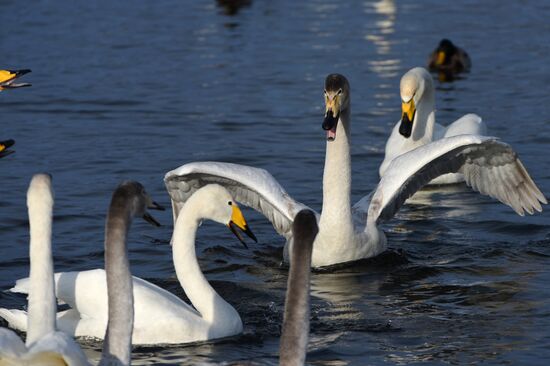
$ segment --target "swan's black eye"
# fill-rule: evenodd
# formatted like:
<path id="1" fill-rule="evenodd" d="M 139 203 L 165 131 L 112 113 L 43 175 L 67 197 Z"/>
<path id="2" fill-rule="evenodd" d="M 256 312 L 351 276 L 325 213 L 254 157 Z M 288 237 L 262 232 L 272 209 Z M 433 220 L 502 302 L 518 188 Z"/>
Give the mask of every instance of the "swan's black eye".
<path id="1" fill-rule="evenodd" d="M 342 94 L 342 89 L 340 88 L 337 93 L 338 95 Z"/>
<path id="2" fill-rule="evenodd" d="M 231 207 L 232 203 L 231 201 L 230 201 L 228 201 L 228 205 L 230 205 Z"/>

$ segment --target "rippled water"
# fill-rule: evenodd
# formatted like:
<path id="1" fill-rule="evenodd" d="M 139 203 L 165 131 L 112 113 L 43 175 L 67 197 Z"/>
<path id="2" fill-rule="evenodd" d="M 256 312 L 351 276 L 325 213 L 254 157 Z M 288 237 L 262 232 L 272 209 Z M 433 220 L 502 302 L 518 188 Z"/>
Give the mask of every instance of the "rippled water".
<path id="1" fill-rule="evenodd" d="M 548 41 L 550 5 L 545 2 L 441 1 L 241 1 L 242 7 L 231 7 L 220 1 L 168 1 L 127 3 L 111 1 L 39 2 L 2 1 L 0 10 L 2 68 L 33 68 L 25 78 L 34 87 L 0 94 L 1 138 L 15 138 L 17 153 L 0 160 L 0 290 L 4 290 L 28 273 L 28 235 L 25 194 L 31 175 L 44 170 L 53 174 L 56 191 L 54 252 L 57 271 L 103 267 L 103 221 L 112 189 L 125 178 L 141 180 L 157 201 L 170 206 L 162 179 L 165 172 L 192 160 L 221 160 L 267 168 L 295 198 L 320 210 L 325 141 L 321 128 L 323 79 L 330 71 L 345 74 L 351 82 L 353 111 L 353 198 L 358 199 L 375 187 L 385 141 L 399 114 L 398 79 L 411 67 L 423 65 L 440 38 L 447 37 L 466 48 L 473 60 L 472 72 L 453 84 L 437 84 L 438 121 L 446 124 L 467 112 L 480 113 L 488 124 L 490 133 L 513 145 L 543 192 L 550 192 L 549 123 L 550 45 Z M 420 192 L 386 227 L 390 250 L 378 258 L 312 275 L 312 328 L 308 361 L 315 365 L 416 364 L 545 364 L 550 357 L 550 239 L 549 210 L 534 217 L 521 218 L 508 208 L 461 186 Z M 260 242 L 245 251 L 224 227 L 209 223 L 201 227 L 196 248 L 203 269 L 217 291 L 239 310 L 245 325 L 244 335 L 217 342 L 183 346 L 135 348 L 134 364 L 187 364 L 252 361 L 262 364 L 276 364 L 287 271 L 280 266 L 283 242 L 264 218 L 248 209 L 245 213 Z M 183 296 L 173 269 L 170 250 L 171 212 L 154 215 L 165 224 L 160 230 L 136 221 L 131 234 L 130 254 L 133 273 Z M 0 291 L 0 306 L 22 308 L 27 303 L 24 297 Z M 101 343 L 85 341 L 86 353 L 98 360 Z"/>

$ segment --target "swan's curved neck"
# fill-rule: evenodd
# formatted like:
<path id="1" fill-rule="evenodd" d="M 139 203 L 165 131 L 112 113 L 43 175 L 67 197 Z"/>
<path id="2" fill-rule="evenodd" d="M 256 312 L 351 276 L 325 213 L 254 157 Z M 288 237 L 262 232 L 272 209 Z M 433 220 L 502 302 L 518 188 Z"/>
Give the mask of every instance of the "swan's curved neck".
<path id="1" fill-rule="evenodd" d="M 435 119 L 435 102 L 433 90 L 426 88 L 423 94 L 420 102 L 417 107 L 416 115 L 411 136 L 412 141 L 423 140 L 424 143 L 431 142 L 433 138 Z"/>
<path id="2" fill-rule="evenodd" d="M 187 296 L 193 305 L 200 313 L 204 320 L 217 326 L 223 327 L 224 320 L 231 321 L 237 314 L 236 310 L 223 299 L 211 286 L 203 274 L 198 263 L 196 254 L 195 243 L 196 232 L 202 217 L 198 216 L 201 211 L 200 205 L 204 204 L 203 200 L 195 199 L 191 197 L 181 211 L 176 221 L 173 237 L 173 258 L 176 274 L 179 281 Z"/>
<path id="3" fill-rule="evenodd" d="M 323 203 L 321 216 L 319 226 L 325 229 L 331 225 L 338 225 L 340 228 L 335 230 L 342 230 L 342 223 L 352 223 L 351 206 L 351 167 L 350 144 L 350 107 L 341 112 L 337 128 L 335 141 L 327 141 L 326 154 L 323 179 Z"/>
<path id="4" fill-rule="evenodd" d="M 108 298 L 108 311 L 109 317 L 100 365 L 129 365 L 131 358 L 131 340 L 134 318 L 132 277 L 129 268 L 126 240 L 127 234 L 132 220 L 129 202 L 123 199 L 119 201 L 114 196 L 106 221 L 105 235 L 105 264 L 107 280 Z"/>
<path id="5" fill-rule="evenodd" d="M 29 202 L 30 244 L 30 284 L 28 300 L 28 330 L 26 342 L 27 346 L 33 343 L 47 334 L 55 330 L 55 322 L 56 304 L 53 273 L 53 265 L 51 247 L 52 223 L 52 214 L 53 206 L 52 202 Z"/>

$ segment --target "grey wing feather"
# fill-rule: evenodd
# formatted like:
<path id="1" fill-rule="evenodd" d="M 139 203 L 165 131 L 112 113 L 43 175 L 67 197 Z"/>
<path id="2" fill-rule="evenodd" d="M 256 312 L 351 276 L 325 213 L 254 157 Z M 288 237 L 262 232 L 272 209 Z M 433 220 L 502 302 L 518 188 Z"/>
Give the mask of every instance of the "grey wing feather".
<path id="1" fill-rule="evenodd" d="M 173 212 L 175 221 L 186 200 L 197 190 L 205 185 L 214 183 L 224 186 L 231 194 L 237 202 L 250 207 L 264 215 L 271 222 L 278 233 L 288 239 L 292 236 L 291 227 L 294 216 L 301 210 L 308 207 L 292 199 L 277 181 L 265 170 L 231 163 L 209 162 L 196 162 L 183 165 L 179 168 L 167 173 L 165 177 L 165 183 L 169 194 L 172 200 Z"/>
<path id="2" fill-rule="evenodd" d="M 499 141 L 495 138 L 472 135 L 461 135 L 442 139 L 420 147 L 394 159 L 379 184 L 368 205 L 368 220 L 378 221 L 391 219 L 407 199 L 433 179 L 443 174 L 460 172 L 464 174 L 466 183 L 474 190 L 494 198 L 511 207 L 519 214 L 523 216 L 525 211 L 531 214 L 535 211 L 542 211 L 541 203 L 546 204 L 546 199 L 531 178 L 516 154 L 508 144 Z M 364 203 L 357 210 L 366 211 Z"/>

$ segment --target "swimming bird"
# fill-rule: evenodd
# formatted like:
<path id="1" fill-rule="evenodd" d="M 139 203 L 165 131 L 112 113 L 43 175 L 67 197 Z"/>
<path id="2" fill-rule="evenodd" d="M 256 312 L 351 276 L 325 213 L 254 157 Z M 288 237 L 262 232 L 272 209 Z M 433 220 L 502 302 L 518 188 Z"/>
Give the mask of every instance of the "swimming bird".
<path id="1" fill-rule="evenodd" d="M 12 89 L 31 86 L 33 84 L 27 83 L 13 83 L 16 79 L 32 71 L 29 69 L 22 69 L 20 70 L 0 70 L 0 91 L 7 89 Z"/>
<path id="2" fill-rule="evenodd" d="M 302 210 L 296 216 L 292 225 L 292 231 L 294 239 L 294 243 L 290 257 L 290 264 L 285 303 L 285 308 L 280 347 L 280 365 L 287 366 L 293 366 L 304 365 L 305 361 L 309 332 L 310 298 L 309 292 L 310 284 L 310 271 L 313 243 L 318 232 L 317 219 L 315 213 L 310 210 Z"/>
<path id="3" fill-rule="evenodd" d="M 65 361 L 59 365 L 90 365 L 83 353 L 67 332 L 67 322 L 75 322 L 79 314 L 72 309 L 59 313 L 56 320 L 56 292 L 67 290 L 60 288 L 59 274 L 54 278 L 51 251 L 51 235 L 53 196 L 50 176 L 42 174 L 34 177 L 28 194 L 29 216 L 31 227 L 31 272 L 29 278 L 17 282 L 21 292 L 29 294 L 28 313 L 20 310 L 0 309 L 0 314 L 13 328 L 27 332 L 27 349 L 14 333 L 5 329 L 0 329 L 0 366 L 4 360 L 9 365 L 20 365 L 24 362 L 34 365 L 58 365 L 54 361 Z M 104 298 L 100 305 L 105 308 L 103 331 L 105 338 L 100 365 L 108 366 L 129 365 L 131 360 L 131 338 L 133 327 L 133 311 L 132 284 L 127 255 L 126 238 L 133 217 L 143 216 L 147 221 L 158 224 L 154 218 L 146 211 L 146 207 L 156 209 L 160 207 L 151 200 L 140 183 L 129 181 L 120 185 L 113 194 L 106 222 L 105 243 L 105 271 L 101 270 L 103 282 L 107 281 Z M 68 304 L 84 300 L 73 294 L 72 299 L 64 298 Z M 93 291 L 93 286 L 89 288 L 78 288 L 77 291 Z M 56 322 L 61 331 L 56 331 Z M 95 304 L 82 304 L 89 307 Z"/>
<path id="4" fill-rule="evenodd" d="M 400 93 L 402 105 L 402 118 L 395 125 L 385 147 L 385 156 L 379 170 L 380 177 L 384 174 L 392 160 L 397 156 L 421 146 L 442 138 L 464 134 L 479 135 L 486 135 L 486 125 L 477 114 L 466 114 L 446 127 L 435 122 L 435 90 L 432 77 L 427 70 L 421 67 L 416 67 L 405 73 L 400 82 Z M 464 182 L 464 175 L 460 173 L 443 175 L 434 180 L 429 184 L 448 184 Z"/>
<path id="5" fill-rule="evenodd" d="M 442 39 L 437 47 L 430 55 L 428 62 L 428 67 L 431 71 L 440 73 L 440 81 L 451 81 L 456 74 L 469 71 L 471 67 L 471 61 L 469 55 L 462 49 L 456 46 L 448 39 Z"/>
<path id="6" fill-rule="evenodd" d="M 195 234 L 202 220 L 207 219 L 224 224 L 242 241 L 238 228 L 254 239 L 254 235 L 248 226 L 239 207 L 228 192 L 220 185 L 208 185 L 195 193 L 182 210 L 182 214 L 175 225 L 173 237 L 173 259 L 177 277 L 193 307 L 171 293 L 151 283 L 133 276 L 133 287 L 135 316 L 132 340 L 134 344 L 187 343 L 231 336 L 242 332 L 242 321 L 236 310 L 216 293 L 207 281 L 200 269 L 195 252 Z M 97 269 L 88 271 L 59 273 L 55 274 L 57 298 L 70 305 L 71 309 L 58 313 L 57 322 L 60 329 L 72 335 L 104 338 L 107 318 L 107 295 L 104 270 Z M 26 279 L 18 281 L 12 291 L 26 293 L 28 289 Z M 24 320 L 13 323 L 7 319 L 16 329 L 25 330 Z"/>
<path id="7" fill-rule="evenodd" d="M 497 199 L 510 206 L 520 215 L 542 210 L 540 202 L 546 203 L 546 199 L 534 183 L 511 147 L 495 138 L 473 135 L 462 135 L 445 138 L 419 147 L 393 159 L 374 192 L 364 197 L 352 207 L 351 202 L 351 164 L 350 147 L 351 129 L 350 88 L 347 79 L 339 74 L 330 74 L 325 81 L 325 116 L 322 127 L 326 132 L 326 155 L 323 179 L 323 197 L 322 212 L 319 218 L 319 232 L 314 243 L 312 257 L 312 267 L 321 267 L 375 256 L 386 249 L 386 237 L 378 225 L 380 221 L 392 218 L 407 198 L 433 179 L 443 174 L 460 172 L 464 174 L 466 182 L 475 190 Z M 171 198 L 174 218 L 178 217 L 186 200 L 201 186 L 212 183 L 223 184 L 236 200 L 260 212 L 269 219 L 278 233 L 286 238 L 284 255 L 286 260 L 293 240 L 291 225 L 297 213 L 308 206 L 294 200 L 266 170 L 236 164 L 216 162 L 192 162 L 166 173 L 164 181 Z"/>
<path id="8" fill-rule="evenodd" d="M 12 71 L 8 70 L 0 70 L 0 91 L 7 89 L 12 89 L 21 87 L 32 86 L 28 83 L 23 83 L 15 84 L 14 81 L 19 77 L 32 71 L 28 69 L 24 69 L 22 70 L 16 70 Z M 7 149 L 15 144 L 15 142 L 13 139 L 8 139 L 10 140 L 0 141 L 0 158 L 4 157 L 10 154 L 15 152 L 15 151 Z"/>
<path id="9" fill-rule="evenodd" d="M 28 331 L 25 345 L 14 332 L 4 328 L 0 328 L 0 365 L 89 365 L 84 353 L 71 337 L 64 333 L 56 330 L 55 317 L 56 305 L 54 292 L 53 269 L 53 264 L 51 252 L 51 231 L 52 213 L 54 200 L 51 185 L 51 177 L 46 174 L 37 174 L 32 179 L 27 194 L 27 201 L 30 229 L 30 271 L 28 305 Z"/>
<path id="10" fill-rule="evenodd" d="M 15 142 L 15 141 L 12 139 L 8 139 L 10 140 L 0 141 L 0 158 L 4 157 L 16 151 L 11 150 L 7 150 L 16 143 Z"/>

